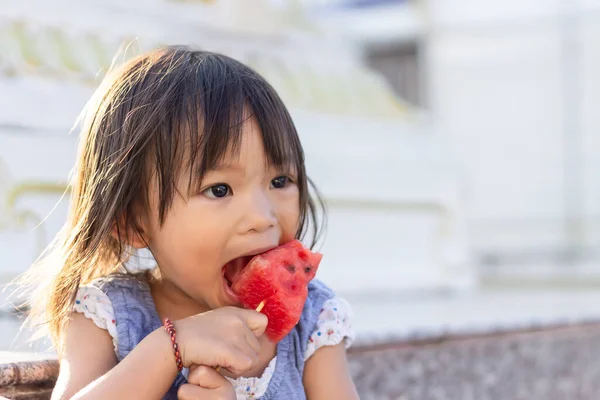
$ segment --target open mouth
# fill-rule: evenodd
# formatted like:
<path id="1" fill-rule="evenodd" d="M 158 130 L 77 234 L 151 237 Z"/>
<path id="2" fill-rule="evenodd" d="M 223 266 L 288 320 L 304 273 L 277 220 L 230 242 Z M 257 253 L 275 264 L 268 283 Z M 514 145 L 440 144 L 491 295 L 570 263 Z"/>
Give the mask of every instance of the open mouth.
<path id="1" fill-rule="evenodd" d="M 223 276 L 228 286 L 231 288 L 238 279 L 244 269 L 248 264 L 253 257 L 254 256 L 243 256 L 235 259 L 229 262 L 224 266 L 222 270 Z"/>
<path id="2" fill-rule="evenodd" d="M 226 263 L 222 268 L 223 283 L 225 291 L 231 302 L 236 303 L 240 301 L 234 288 L 237 282 L 242 278 L 244 271 L 253 258 L 272 249 L 277 246 L 271 246 L 267 247 L 263 247 L 236 258 Z"/>

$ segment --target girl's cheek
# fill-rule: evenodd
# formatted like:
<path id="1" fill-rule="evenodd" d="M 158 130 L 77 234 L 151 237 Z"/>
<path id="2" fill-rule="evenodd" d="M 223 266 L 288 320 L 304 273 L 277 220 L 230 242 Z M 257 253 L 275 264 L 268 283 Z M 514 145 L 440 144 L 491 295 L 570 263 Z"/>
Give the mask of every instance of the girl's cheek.
<path id="1" fill-rule="evenodd" d="M 284 224 L 282 224 L 282 231 L 283 241 L 286 242 L 295 239 L 299 226 L 299 210 L 292 210 L 289 214 Z"/>

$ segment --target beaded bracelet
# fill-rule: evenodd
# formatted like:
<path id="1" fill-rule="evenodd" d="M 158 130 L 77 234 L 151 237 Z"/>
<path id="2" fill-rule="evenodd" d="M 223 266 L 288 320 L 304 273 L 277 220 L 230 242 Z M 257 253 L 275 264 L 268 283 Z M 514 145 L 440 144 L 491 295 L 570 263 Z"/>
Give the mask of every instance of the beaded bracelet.
<path id="1" fill-rule="evenodd" d="M 179 371 L 182 371 L 183 365 L 178 345 L 176 339 L 176 331 L 172 321 L 168 318 L 165 318 L 163 322 L 164 327 L 166 331 L 170 336 L 171 341 L 173 348 L 177 367 Z"/>

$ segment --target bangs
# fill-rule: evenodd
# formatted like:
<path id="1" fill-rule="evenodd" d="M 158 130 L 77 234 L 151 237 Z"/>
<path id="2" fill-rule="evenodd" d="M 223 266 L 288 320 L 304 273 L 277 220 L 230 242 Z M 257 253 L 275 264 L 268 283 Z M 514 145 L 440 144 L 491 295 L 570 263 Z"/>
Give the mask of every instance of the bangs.
<path id="1" fill-rule="evenodd" d="M 209 61 L 205 58 L 200 65 L 200 69 L 188 86 L 191 92 L 184 94 L 184 99 L 188 99 L 181 116 L 184 126 L 175 127 L 181 132 L 188 132 L 184 139 L 191 145 L 185 150 L 188 155 L 189 164 L 182 169 L 191 171 L 189 189 L 198 188 L 205 174 L 223 162 L 225 157 L 236 157 L 239 153 L 245 124 L 253 119 L 258 127 L 267 164 L 278 169 L 299 171 L 304 164 L 303 151 L 293 122 L 285 106 L 273 88 L 259 75 L 244 65 L 233 60 L 212 55 Z"/>
<path id="2" fill-rule="evenodd" d="M 199 188 L 206 173 L 217 166 L 228 156 L 238 156 L 245 123 L 253 118 L 259 128 L 267 164 L 283 171 L 293 171 L 297 176 L 301 200 L 301 210 L 306 210 L 307 184 L 302 147 L 290 115 L 276 91 L 257 73 L 243 64 L 228 57 L 217 54 L 176 48 L 164 49 L 159 63 L 155 62 L 148 68 L 147 79 L 153 79 L 153 88 L 149 94 L 151 105 L 147 122 L 154 131 L 150 145 L 153 156 L 147 164 L 153 166 L 151 176 L 156 179 L 159 193 L 159 218 L 162 223 L 177 191 L 176 185 L 181 173 L 189 173 L 187 194 Z"/>

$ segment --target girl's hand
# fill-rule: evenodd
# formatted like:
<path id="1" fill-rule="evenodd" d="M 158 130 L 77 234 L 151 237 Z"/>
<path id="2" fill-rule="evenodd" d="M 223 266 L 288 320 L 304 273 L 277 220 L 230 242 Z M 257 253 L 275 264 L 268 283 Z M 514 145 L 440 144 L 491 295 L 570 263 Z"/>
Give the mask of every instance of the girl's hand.
<path id="1" fill-rule="evenodd" d="M 233 307 L 224 307 L 219 309 L 200 314 L 174 322 L 182 360 L 184 366 L 200 365 L 225 368 L 234 374 L 239 375 L 251 369 L 258 361 L 258 354 L 261 347 L 257 338 L 263 334 L 268 322 L 267 317 L 259 312 Z"/>
<path id="2" fill-rule="evenodd" d="M 178 400 L 236 400 L 236 395 L 232 385 L 229 381 L 217 372 L 214 368 L 206 366 L 199 366 L 193 365 L 190 369 L 190 373 L 188 379 L 189 383 L 181 386 L 178 391 Z"/>

